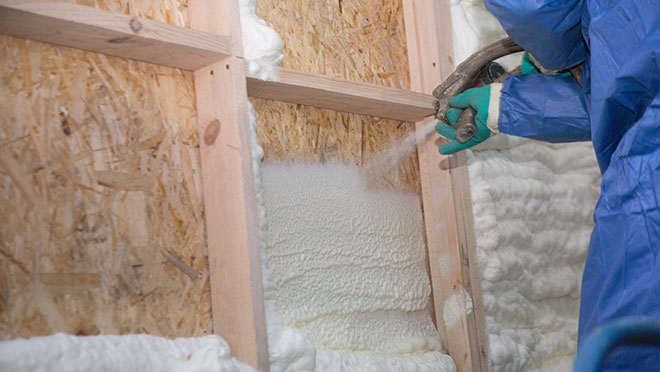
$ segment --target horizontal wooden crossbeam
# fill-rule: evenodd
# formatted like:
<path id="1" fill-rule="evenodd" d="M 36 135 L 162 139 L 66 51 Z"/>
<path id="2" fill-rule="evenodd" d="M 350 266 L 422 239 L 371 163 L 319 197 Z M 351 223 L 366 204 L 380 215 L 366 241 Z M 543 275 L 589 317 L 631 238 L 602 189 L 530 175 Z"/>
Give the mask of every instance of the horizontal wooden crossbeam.
<path id="1" fill-rule="evenodd" d="M 85 6 L 57 1 L 23 0 L 0 0 L 0 33 L 33 40 L 193 71 L 198 70 L 229 56 L 234 55 L 229 37 L 197 30 L 109 12 Z M 417 121 L 434 114 L 434 100 L 431 95 L 330 77 L 288 69 L 280 69 L 280 82 L 270 82 L 248 77 L 247 83 L 249 96 L 298 104 L 309 105 L 333 110 L 404 121 Z"/>
<path id="2" fill-rule="evenodd" d="M 120 57 L 189 70 L 196 70 L 231 55 L 232 49 L 229 37 L 153 21 L 147 19 L 112 13 L 86 6 L 56 1 L 22 0 L 0 0 L 0 33 L 18 37 Z"/>
<path id="3" fill-rule="evenodd" d="M 249 96 L 318 107 L 339 111 L 391 119 L 413 122 L 434 114 L 434 98 L 430 95 L 399 89 L 352 81 L 316 74 L 281 68 L 279 72 L 280 81 L 276 82 L 265 81 L 249 77 L 247 83 Z"/>

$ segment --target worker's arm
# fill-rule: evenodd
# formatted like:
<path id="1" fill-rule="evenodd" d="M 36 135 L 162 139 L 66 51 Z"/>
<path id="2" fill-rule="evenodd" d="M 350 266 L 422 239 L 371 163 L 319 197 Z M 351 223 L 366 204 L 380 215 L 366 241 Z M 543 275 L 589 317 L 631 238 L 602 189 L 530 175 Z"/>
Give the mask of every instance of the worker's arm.
<path id="1" fill-rule="evenodd" d="M 440 152 L 447 155 L 470 148 L 484 141 L 494 134 L 500 133 L 550 142 L 565 142 L 586 141 L 591 139 L 590 121 L 582 88 L 572 76 L 550 75 L 538 73 L 509 76 L 504 82 L 470 89 L 450 99 L 450 109 L 445 113 L 449 123 L 438 122 L 435 130 L 450 141 L 440 147 Z M 466 107 L 470 107 L 476 111 L 475 119 L 476 131 L 474 137 L 465 143 L 459 143 L 455 137 L 457 121 Z"/>
<path id="2" fill-rule="evenodd" d="M 537 73 L 532 74 L 509 76 L 503 83 L 499 100 L 499 113 L 497 124 L 501 133 L 551 142 L 563 142 L 586 141 L 591 139 L 590 121 L 582 88 L 572 76 L 553 76 Z"/>
<path id="3" fill-rule="evenodd" d="M 585 60 L 586 52 L 581 32 L 581 21 L 583 10 L 583 0 L 529 0 L 525 1 L 517 0 L 485 0 L 486 8 L 494 14 L 512 39 L 533 55 L 544 68 L 555 70 L 564 70 L 579 64 Z"/>

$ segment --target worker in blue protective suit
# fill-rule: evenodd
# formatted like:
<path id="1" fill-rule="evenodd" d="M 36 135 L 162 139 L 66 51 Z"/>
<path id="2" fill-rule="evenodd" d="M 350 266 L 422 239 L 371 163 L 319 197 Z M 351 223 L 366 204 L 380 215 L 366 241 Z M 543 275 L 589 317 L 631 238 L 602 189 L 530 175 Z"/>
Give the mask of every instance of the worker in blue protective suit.
<path id="1" fill-rule="evenodd" d="M 451 141 L 440 148 L 441 153 L 450 154 L 477 144 L 497 132 L 551 142 L 592 141 L 602 175 L 601 195 L 594 213 L 596 224 L 592 235 L 583 277 L 579 333 L 579 343 L 597 326 L 620 317 L 638 315 L 660 319 L 660 0 L 485 0 L 486 6 L 498 19 L 510 36 L 525 49 L 543 69 L 562 70 L 584 63 L 582 85 L 574 78 L 565 74 L 530 73 L 508 77 L 503 83 L 468 90 L 451 99 L 448 120 L 454 125 L 463 108 L 470 106 L 476 110 L 477 135 L 468 143 L 460 144 L 453 140 L 454 129 L 452 125 L 441 123 L 435 129 Z M 660 351 L 646 347 L 629 347 L 615 351 L 606 362 L 606 371 L 660 371 Z"/>

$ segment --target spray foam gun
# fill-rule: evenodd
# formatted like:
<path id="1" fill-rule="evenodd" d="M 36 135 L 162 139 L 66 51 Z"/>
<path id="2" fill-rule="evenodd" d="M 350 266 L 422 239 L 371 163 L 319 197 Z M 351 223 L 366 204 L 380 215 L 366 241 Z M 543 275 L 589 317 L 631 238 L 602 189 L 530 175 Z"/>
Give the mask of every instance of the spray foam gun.
<path id="1" fill-rule="evenodd" d="M 503 67 L 494 61 L 498 58 L 524 50 L 510 38 L 506 38 L 486 46 L 473 54 L 458 66 L 454 72 L 440 85 L 434 89 L 433 95 L 436 99 L 436 119 L 447 123 L 446 112 L 449 107 L 449 99 L 454 96 L 470 88 L 486 85 L 501 80 L 507 76 L 520 73 L 519 68 L 507 73 Z M 458 143 L 466 143 L 476 134 L 477 128 L 474 121 L 475 111 L 470 108 L 466 108 L 457 120 L 455 138 Z"/>

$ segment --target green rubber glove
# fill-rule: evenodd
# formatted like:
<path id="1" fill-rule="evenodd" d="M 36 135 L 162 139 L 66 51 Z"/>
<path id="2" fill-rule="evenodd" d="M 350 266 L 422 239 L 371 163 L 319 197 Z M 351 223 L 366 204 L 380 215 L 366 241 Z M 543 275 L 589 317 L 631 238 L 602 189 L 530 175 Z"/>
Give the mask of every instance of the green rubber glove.
<path id="1" fill-rule="evenodd" d="M 486 86 L 469 89 L 462 93 L 451 98 L 449 103 L 452 108 L 448 109 L 446 113 L 447 118 L 451 125 L 440 122 L 436 125 L 435 130 L 444 137 L 450 140 L 450 142 L 441 146 L 439 150 L 441 154 L 448 155 L 470 148 L 482 142 L 490 137 L 492 131 L 487 124 L 491 98 L 491 84 Z M 456 123 L 462 112 L 466 107 L 471 107 L 476 111 L 475 120 L 477 131 L 474 137 L 467 142 L 462 144 L 455 141 Z M 499 94 L 497 98 L 498 111 L 499 113 Z M 498 87 L 500 89 L 501 83 Z"/>
<path id="2" fill-rule="evenodd" d="M 548 75 L 559 76 L 571 76 L 571 73 L 568 71 L 561 72 L 557 70 L 548 70 L 544 69 L 540 66 L 531 58 L 529 52 L 525 51 L 522 58 L 521 65 L 521 70 L 522 74 L 539 73 L 543 73 Z"/>

